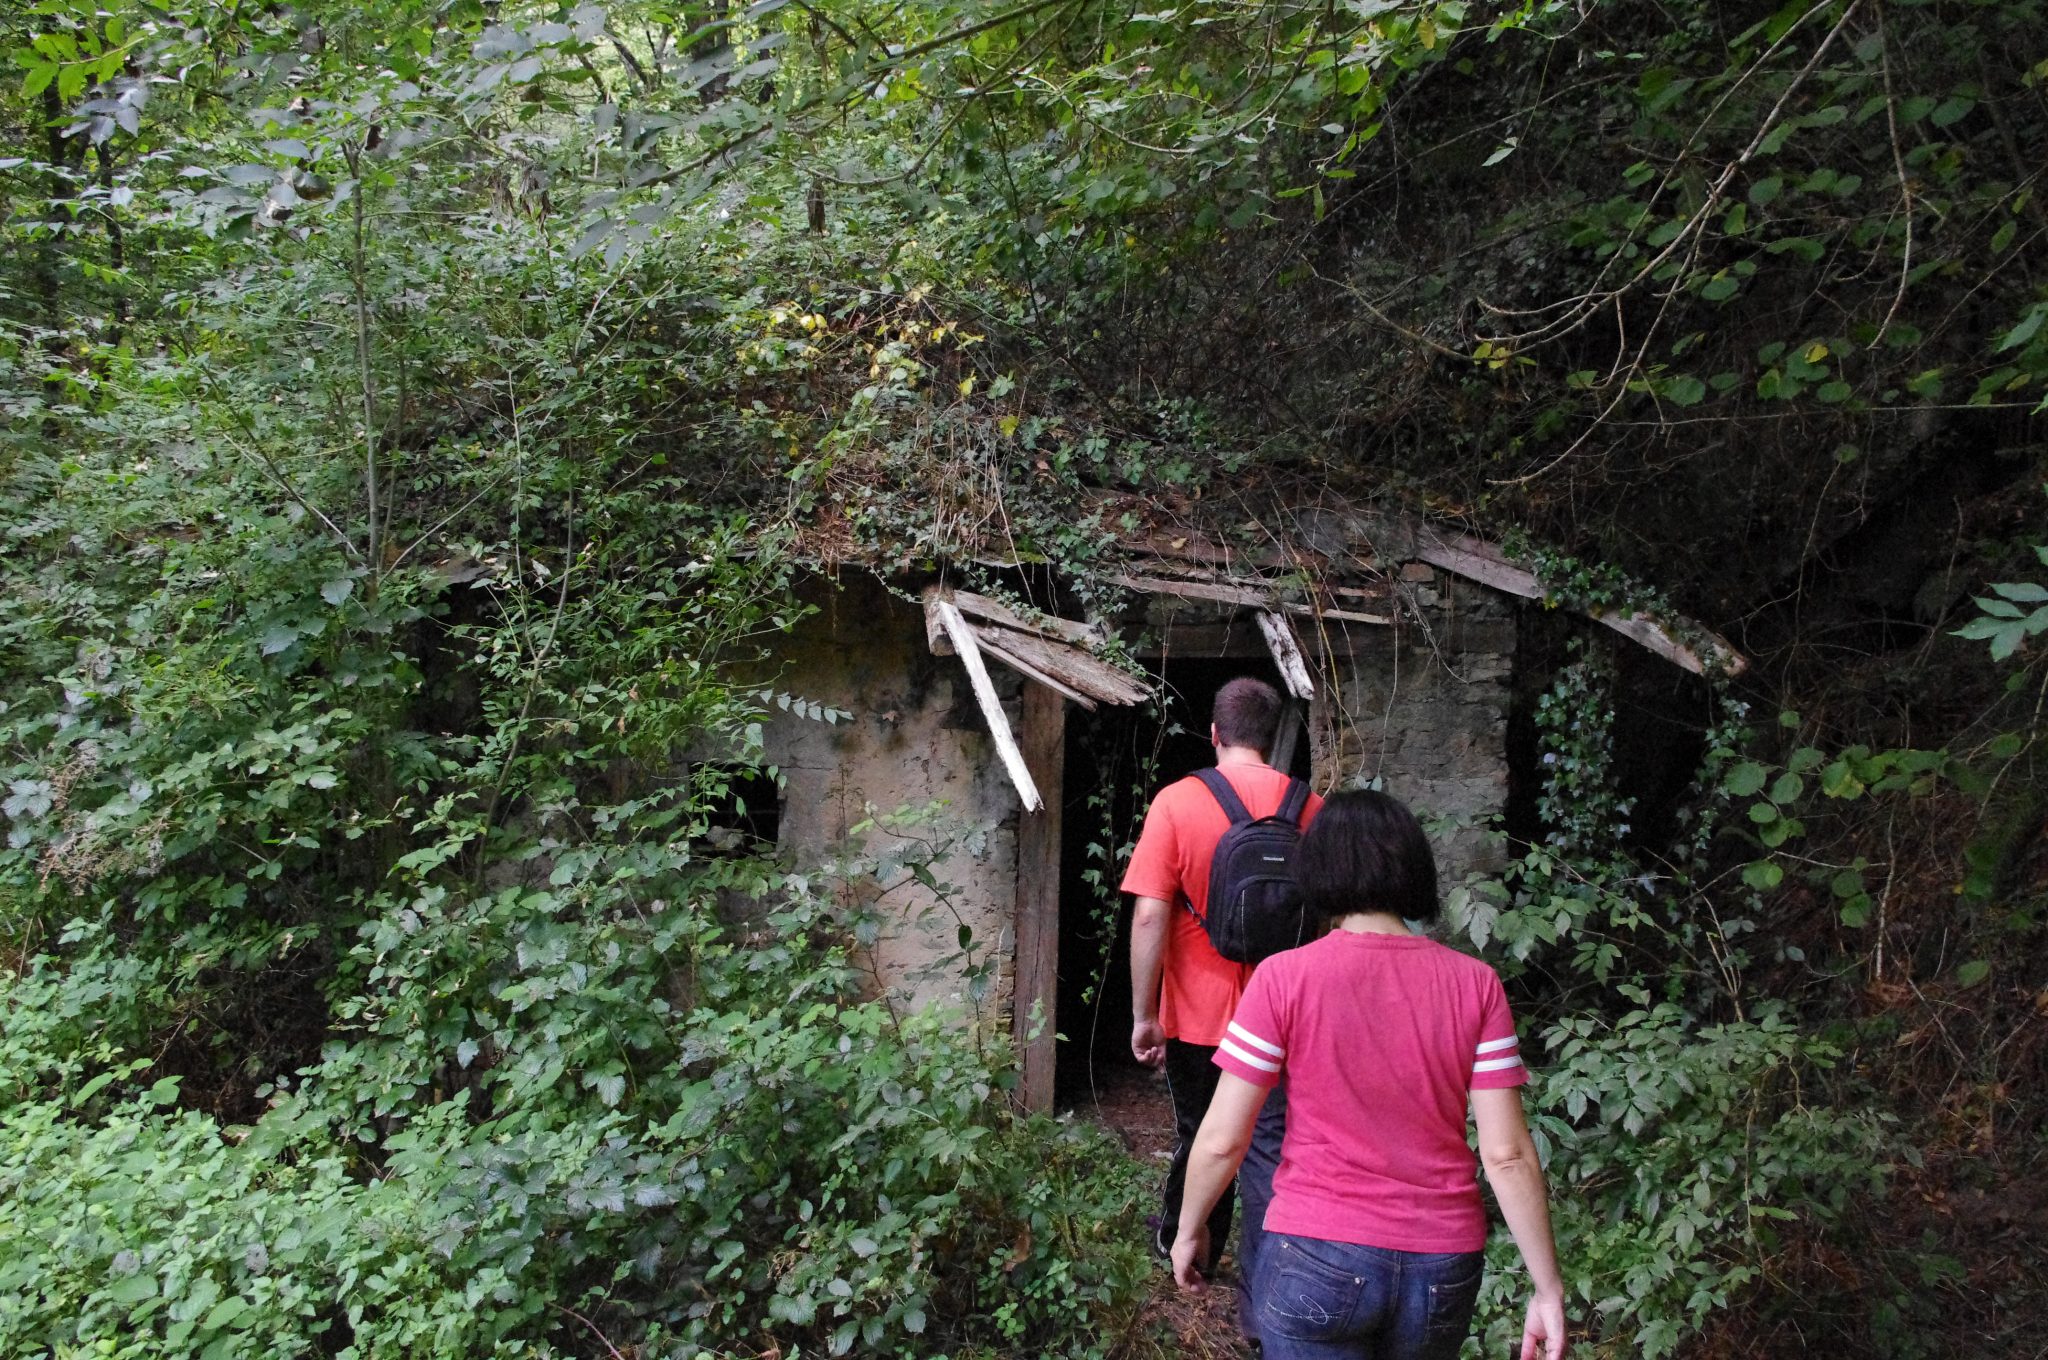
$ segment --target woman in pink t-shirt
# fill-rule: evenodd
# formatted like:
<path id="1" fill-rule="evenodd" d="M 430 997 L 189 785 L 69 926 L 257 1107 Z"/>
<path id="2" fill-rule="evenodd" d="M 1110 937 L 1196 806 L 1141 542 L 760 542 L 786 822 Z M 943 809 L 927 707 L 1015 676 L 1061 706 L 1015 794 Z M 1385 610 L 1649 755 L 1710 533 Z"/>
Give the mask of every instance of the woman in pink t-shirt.
<path id="1" fill-rule="evenodd" d="M 1347 792 L 1330 799 L 1301 842 L 1296 868 L 1305 897 L 1335 925 L 1325 937 L 1260 963 L 1215 1055 L 1222 1074 L 1190 1158 L 1173 1263 L 1183 1288 L 1203 1288 L 1195 1263 L 1207 1259 L 1205 1216 L 1242 1159 L 1266 1091 L 1286 1076 L 1289 1118 L 1253 1294 L 1265 1360 L 1452 1360 L 1468 1334 L 1480 1282 L 1487 1225 L 1465 1127 L 1468 1100 L 1479 1134 L 1480 1161 L 1534 1284 L 1520 1355 L 1560 1360 L 1566 1348 L 1562 1283 L 1551 1234 L 1542 1172 L 1516 1090 L 1527 1078 L 1499 977 L 1485 964 L 1412 932 L 1407 922 L 1433 920 L 1438 910 L 1434 859 L 1420 826 L 1405 806 L 1378 792 Z"/>

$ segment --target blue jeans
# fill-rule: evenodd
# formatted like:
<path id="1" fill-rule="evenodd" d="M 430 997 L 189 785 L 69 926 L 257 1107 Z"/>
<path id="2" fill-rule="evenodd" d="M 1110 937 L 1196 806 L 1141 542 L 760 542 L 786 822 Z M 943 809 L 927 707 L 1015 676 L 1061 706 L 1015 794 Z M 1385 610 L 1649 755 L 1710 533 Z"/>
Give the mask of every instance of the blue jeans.
<path id="1" fill-rule="evenodd" d="M 1414 1253 L 1268 1232 L 1260 1254 L 1260 1276 L 1254 1283 L 1264 1360 L 1455 1360 L 1469 1331 L 1482 1275 L 1483 1253 Z"/>

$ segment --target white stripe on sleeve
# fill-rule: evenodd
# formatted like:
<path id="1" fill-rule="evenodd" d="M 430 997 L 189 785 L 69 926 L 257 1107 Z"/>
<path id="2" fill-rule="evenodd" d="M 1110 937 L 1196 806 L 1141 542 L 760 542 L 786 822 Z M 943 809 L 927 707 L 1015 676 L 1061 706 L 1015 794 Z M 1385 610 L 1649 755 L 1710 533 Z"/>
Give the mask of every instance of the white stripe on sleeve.
<path id="1" fill-rule="evenodd" d="M 1522 1066 L 1522 1062 L 1518 1055 L 1504 1058 L 1475 1062 L 1473 1069 L 1474 1073 L 1505 1070 Z"/>
<path id="2" fill-rule="evenodd" d="M 1233 1020 L 1228 1027 L 1229 1033 L 1245 1044 L 1274 1058 L 1285 1058 L 1285 1049 L 1252 1033 Z"/>
<path id="3" fill-rule="evenodd" d="M 1243 1048 L 1227 1036 L 1219 1046 L 1219 1051 L 1248 1066 L 1260 1071 L 1278 1074 L 1281 1070 L 1280 1064 L 1257 1056 Z"/>
<path id="4" fill-rule="evenodd" d="M 1476 1054 L 1481 1055 L 1507 1048 L 1514 1047 L 1518 1044 L 1518 1040 L 1515 1036 L 1511 1035 L 1506 1037 L 1479 1043 L 1476 1048 Z"/>

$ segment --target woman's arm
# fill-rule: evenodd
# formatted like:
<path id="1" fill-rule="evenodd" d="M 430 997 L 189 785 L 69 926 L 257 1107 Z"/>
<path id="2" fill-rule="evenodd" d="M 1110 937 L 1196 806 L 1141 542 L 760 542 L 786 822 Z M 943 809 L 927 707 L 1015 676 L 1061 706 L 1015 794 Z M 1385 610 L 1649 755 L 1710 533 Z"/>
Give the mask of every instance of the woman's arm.
<path id="1" fill-rule="evenodd" d="M 1480 1157 L 1500 1208 L 1535 1287 L 1526 1318 L 1521 1360 L 1532 1360 L 1540 1351 L 1545 1360 L 1562 1360 L 1566 1347 L 1562 1281 L 1550 1224 L 1542 1169 L 1523 1114 L 1518 1087 L 1472 1090 L 1471 1101 L 1478 1132 Z"/>
<path id="2" fill-rule="evenodd" d="M 1182 1288 L 1198 1292 L 1206 1286 L 1197 1266 L 1208 1258 L 1207 1217 L 1236 1174 L 1249 1145 L 1268 1090 L 1227 1071 L 1221 1074 L 1214 1096 L 1194 1140 L 1188 1161 L 1178 1233 L 1171 1253 L 1175 1277 Z"/>

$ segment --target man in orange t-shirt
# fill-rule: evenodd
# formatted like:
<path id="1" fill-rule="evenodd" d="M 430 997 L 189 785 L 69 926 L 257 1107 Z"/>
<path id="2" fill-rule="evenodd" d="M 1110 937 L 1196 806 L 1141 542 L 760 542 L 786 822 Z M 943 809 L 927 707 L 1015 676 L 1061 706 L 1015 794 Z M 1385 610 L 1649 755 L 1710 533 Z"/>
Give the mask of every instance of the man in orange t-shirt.
<path id="1" fill-rule="evenodd" d="M 1169 1165 L 1156 1244 L 1164 1256 L 1177 1229 L 1189 1150 L 1216 1085 L 1218 1070 L 1211 1061 L 1253 970 L 1218 955 L 1198 918 L 1205 914 L 1213 852 L 1229 826 L 1228 816 L 1202 781 L 1190 775 L 1165 788 L 1151 805 L 1121 888 L 1137 898 L 1132 927 L 1133 1054 L 1142 1064 L 1165 1070 L 1178 1141 Z M 1216 695 L 1211 732 L 1219 769 L 1254 819 L 1278 812 L 1291 778 L 1268 764 L 1283 704 L 1277 690 L 1262 681 L 1244 676 L 1225 685 Z M 1278 1154 L 1285 1098 L 1275 1091 L 1241 1175 L 1248 1213 L 1239 1255 L 1240 1293 L 1256 1253 L 1256 1241 Z M 1211 1252 L 1220 1252 L 1234 1213 L 1234 1195 L 1227 1189 L 1209 1218 Z M 1300 820 L 1305 828 L 1322 802 L 1311 794 Z"/>

